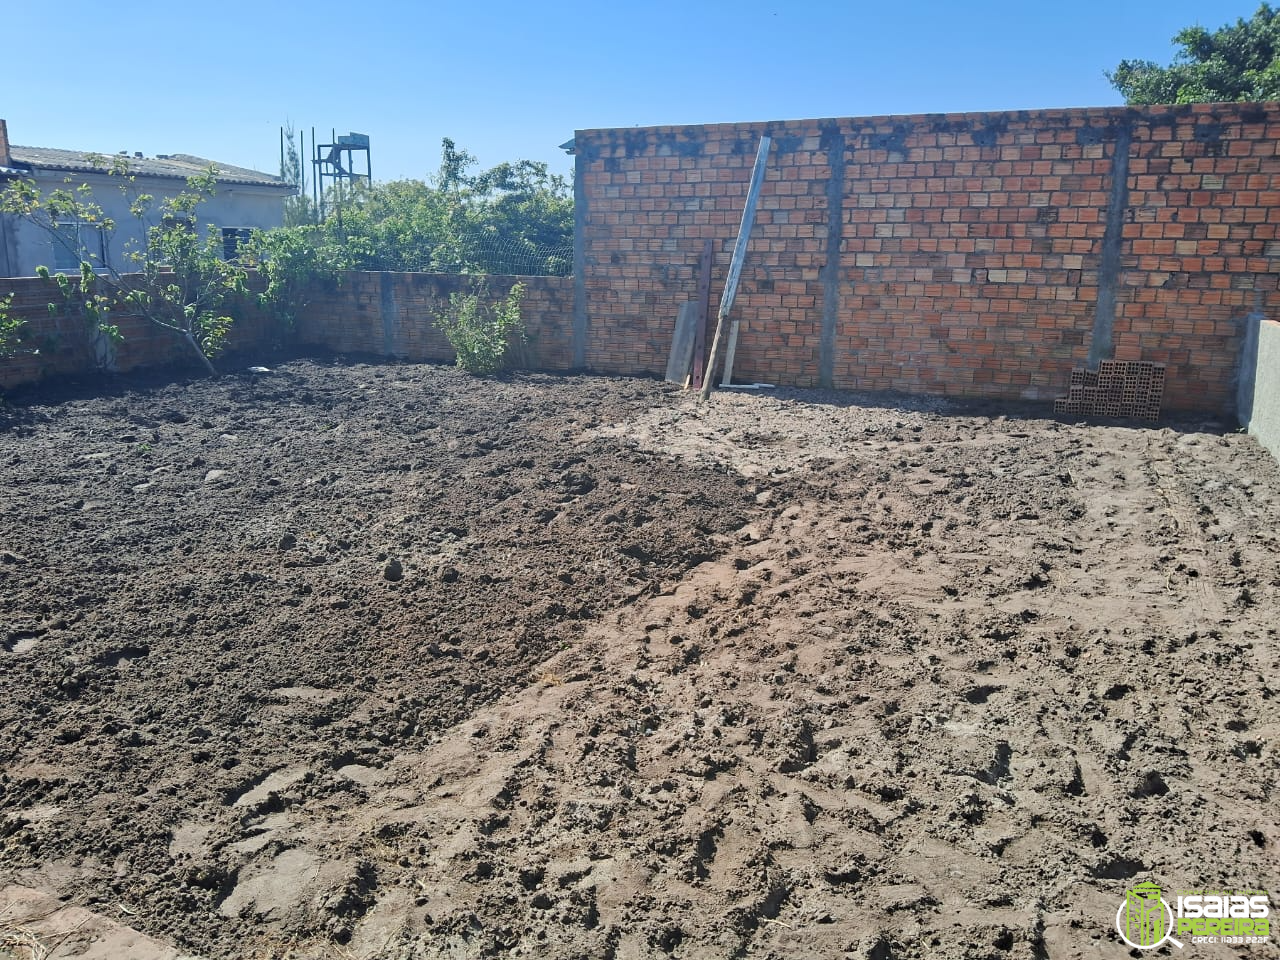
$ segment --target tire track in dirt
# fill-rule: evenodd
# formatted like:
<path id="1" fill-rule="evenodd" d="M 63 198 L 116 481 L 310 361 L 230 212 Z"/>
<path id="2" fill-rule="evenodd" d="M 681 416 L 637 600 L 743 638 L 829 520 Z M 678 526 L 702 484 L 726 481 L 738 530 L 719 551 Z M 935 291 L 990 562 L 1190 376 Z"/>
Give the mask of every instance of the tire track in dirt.
<path id="1" fill-rule="evenodd" d="M 167 581 L 98 606 L 76 621 L 57 596 L 92 583 L 44 537 L 7 581 L 12 648 L 47 702 L 6 708 L 5 722 L 29 726 L 4 757 L 0 869 L 88 901 L 107 896 L 129 905 L 145 930 L 178 934 L 211 955 L 313 958 L 452 956 L 1115 956 L 1109 918 L 1131 878 L 1153 874 L 1169 884 L 1274 885 L 1277 708 L 1273 690 L 1280 563 L 1280 472 L 1247 437 L 990 416 L 939 401 L 893 408 L 864 397 L 724 397 L 696 410 L 656 386 L 513 381 L 486 398 L 466 382 L 413 367 L 298 374 L 269 401 L 295 410 L 310 433 L 301 441 L 240 399 L 212 399 L 211 427 L 190 427 L 206 463 L 194 468 L 163 425 L 150 459 L 135 453 L 105 480 L 83 429 L 51 418 L 48 474 L 89 492 L 64 497 L 16 464 L 36 529 L 72 514 L 73 498 L 103 498 L 96 536 L 125 548 L 92 576 L 180 557 Z M 272 458 L 233 485 L 204 484 L 224 432 Z M 145 481 L 157 465 L 151 523 L 106 490 Z M 165 539 L 191 490 L 202 491 L 196 523 Z M 40 602 L 31 562 L 68 577 Z M 1199 524 L 1197 536 L 1170 523 L 1170 505 Z"/>
<path id="2" fill-rule="evenodd" d="M 879 476 L 862 461 L 838 462 L 769 488 L 770 514 L 737 532 L 723 560 L 706 563 L 655 597 L 638 600 L 539 669 L 539 682 L 473 717 L 430 751 L 395 763 L 394 784 L 365 804 L 353 827 L 366 836 L 392 835 L 415 906 L 374 908 L 351 942 L 364 950 L 429 943 L 443 955 L 521 954 L 639 956 L 666 953 L 837 955 L 1108 954 L 1105 917 L 1118 889 L 1140 871 L 1202 869 L 1229 877 L 1241 867 L 1222 855 L 1205 862 L 1198 835 L 1224 815 L 1259 813 L 1214 775 L 1216 758 L 1179 747 L 1195 734 L 1196 709 L 1182 697 L 1166 703 L 1160 671 L 1135 672 L 1123 660 L 1166 652 L 1150 642 L 1169 626 L 1165 601 L 1129 594 L 1129 626 L 1114 622 L 1121 579 L 1073 593 L 1101 565 L 1136 575 L 1157 552 L 1120 523 L 1146 515 L 1159 492 L 1136 453 L 1077 470 L 1072 491 L 1127 490 L 1116 511 L 1101 510 L 1096 535 L 1067 536 L 1065 548 L 1030 547 L 1021 533 L 1027 512 L 1067 525 L 1081 515 L 1078 495 L 1060 497 L 1061 479 L 1018 489 L 1014 503 L 965 493 L 1002 475 L 1001 442 L 982 442 L 996 469 L 987 478 L 962 449 L 927 476 L 959 478 L 950 502 L 923 509 L 910 474 Z M 1205 809 L 1178 831 L 1166 825 L 1192 794 Z M 1275 818 L 1253 832 L 1272 836 Z M 1117 547 L 1136 553 L 1117 564 Z"/>

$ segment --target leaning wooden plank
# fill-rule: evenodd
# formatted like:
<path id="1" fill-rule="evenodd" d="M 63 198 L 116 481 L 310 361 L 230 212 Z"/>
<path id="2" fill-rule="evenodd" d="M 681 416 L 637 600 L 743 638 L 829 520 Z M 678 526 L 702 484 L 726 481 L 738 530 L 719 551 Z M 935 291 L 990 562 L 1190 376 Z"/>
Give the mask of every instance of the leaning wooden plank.
<path id="1" fill-rule="evenodd" d="M 691 381 L 693 389 L 701 389 L 704 380 L 709 312 L 710 287 L 713 258 L 713 240 L 705 239 L 699 265 L 699 278 L 697 292 L 698 311 L 692 375 Z"/>
<path id="2" fill-rule="evenodd" d="M 707 399 L 710 393 L 719 346 L 726 318 L 732 307 L 741 273 L 771 143 L 770 137 L 764 136 L 761 140 L 754 166 L 739 231 L 732 258 L 729 273 L 719 306 L 716 329 L 709 357 L 707 370 L 701 394 L 703 399 Z M 730 350 L 726 362 L 723 382 L 727 384 L 731 379 L 733 355 L 736 350 L 738 325 L 735 320 Z"/>
<path id="3" fill-rule="evenodd" d="M 696 300 L 680 303 L 673 338 L 673 343 L 666 370 L 665 381 L 684 385 L 692 361 L 696 334 L 697 306 Z"/>
<path id="4" fill-rule="evenodd" d="M 736 348 L 740 325 L 740 318 L 734 316 L 731 323 L 721 385 L 722 389 L 732 385 L 732 373 L 736 355 Z"/>

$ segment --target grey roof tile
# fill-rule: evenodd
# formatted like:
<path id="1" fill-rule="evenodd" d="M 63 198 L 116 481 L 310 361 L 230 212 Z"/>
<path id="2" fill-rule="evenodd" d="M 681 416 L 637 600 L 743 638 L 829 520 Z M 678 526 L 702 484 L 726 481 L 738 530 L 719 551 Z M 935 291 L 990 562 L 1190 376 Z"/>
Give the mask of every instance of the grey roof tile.
<path id="1" fill-rule="evenodd" d="M 181 179 L 204 173 L 211 166 L 215 168 L 218 181 L 222 183 L 247 184 L 291 189 L 279 177 L 246 168 L 185 154 L 163 155 L 139 158 L 129 155 L 111 154 L 11 145 L 11 162 L 15 167 L 38 170 L 78 172 L 104 172 L 117 157 L 127 160 L 129 171 L 136 175 Z"/>

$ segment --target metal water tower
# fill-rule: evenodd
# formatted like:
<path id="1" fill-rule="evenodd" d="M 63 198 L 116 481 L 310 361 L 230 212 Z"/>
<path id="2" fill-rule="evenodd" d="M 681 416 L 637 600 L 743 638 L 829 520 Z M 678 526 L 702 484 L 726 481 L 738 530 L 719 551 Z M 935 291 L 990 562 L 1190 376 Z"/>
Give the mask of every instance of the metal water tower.
<path id="1" fill-rule="evenodd" d="M 340 217 L 345 183 L 361 180 L 371 183 L 370 139 L 368 135 L 356 133 L 338 136 L 331 131 L 331 143 L 318 144 L 312 130 L 313 165 L 315 172 L 313 179 L 313 198 L 321 219 L 325 219 L 327 205 L 332 204 Z"/>

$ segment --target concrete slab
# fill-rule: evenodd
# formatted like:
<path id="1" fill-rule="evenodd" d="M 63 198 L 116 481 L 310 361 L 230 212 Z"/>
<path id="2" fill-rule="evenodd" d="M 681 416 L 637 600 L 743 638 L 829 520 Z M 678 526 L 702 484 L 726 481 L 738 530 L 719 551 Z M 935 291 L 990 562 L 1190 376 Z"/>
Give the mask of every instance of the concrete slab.
<path id="1" fill-rule="evenodd" d="M 1247 319 L 1242 360 L 1240 366 L 1238 409 L 1240 423 L 1274 456 L 1280 461 L 1280 323 L 1253 315 Z"/>

